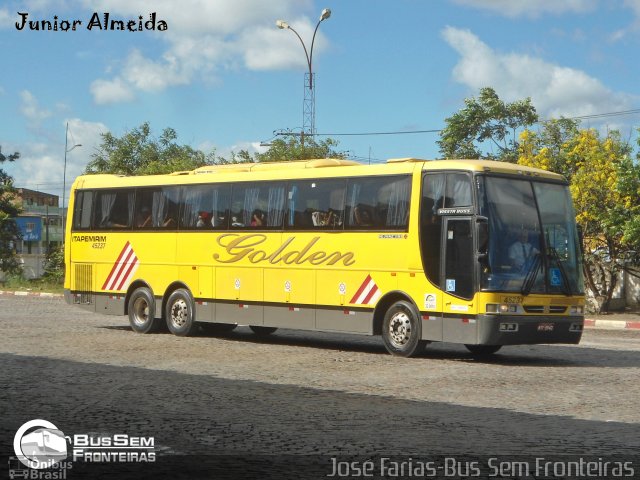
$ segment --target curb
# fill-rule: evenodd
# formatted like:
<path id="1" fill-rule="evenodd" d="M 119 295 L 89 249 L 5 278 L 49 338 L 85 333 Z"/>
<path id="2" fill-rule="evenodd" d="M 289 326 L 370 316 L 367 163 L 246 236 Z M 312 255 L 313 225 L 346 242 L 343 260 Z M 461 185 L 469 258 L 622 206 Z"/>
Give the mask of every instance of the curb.
<path id="1" fill-rule="evenodd" d="M 64 297 L 64 295 L 55 293 L 45 292 L 41 292 L 19 291 L 4 291 L 0 290 L 0 295 L 28 296 L 53 298 L 54 297 Z"/>
<path id="2" fill-rule="evenodd" d="M 640 330 L 640 321 L 611 320 L 593 319 L 584 319 L 584 327 L 602 328 L 609 329 L 636 329 Z"/>

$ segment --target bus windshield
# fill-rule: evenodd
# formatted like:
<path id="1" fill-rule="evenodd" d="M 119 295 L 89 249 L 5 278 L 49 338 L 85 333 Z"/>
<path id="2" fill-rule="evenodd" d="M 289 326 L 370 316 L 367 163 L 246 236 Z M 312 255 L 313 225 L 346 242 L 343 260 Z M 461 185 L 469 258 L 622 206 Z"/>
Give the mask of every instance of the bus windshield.
<path id="1" fill-rule="evenodd" d="M 568 189 L 565 185 L 532 180 L 485 176 L 478 178 L 480 214 L 488 218 L 489 230 L 489 243 L 488 254 L 481 271 L 481 289 L 485 291 L 517 292 L 522 294 L 537 293 L 554 293 L 568 295 L 584 294 L 584 290 L 579 241 L 575 225 L 575 218 Z"/>

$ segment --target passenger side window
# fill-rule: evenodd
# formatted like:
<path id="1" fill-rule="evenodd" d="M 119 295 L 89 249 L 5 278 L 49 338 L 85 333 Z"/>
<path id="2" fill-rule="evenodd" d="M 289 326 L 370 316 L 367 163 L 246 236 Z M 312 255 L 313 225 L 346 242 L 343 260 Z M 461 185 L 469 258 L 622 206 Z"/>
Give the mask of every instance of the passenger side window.
<path id="1" fill-rule="evenodd" d="M 94 205 L 93 220 L 92 224 L 94 229 L 113 229 L 117 230 L 130 228 L 133 222 L 134 202 L 134 191 L 127 189 L 120 189 L 118 190 L 97 190 L 95 194 L 96 198 Z"/>
<path id="2" fill-rule="evenodd" d="M 391 176 L 375 177 L 350 179 L 348 183 L 346 216 L 348 229 L 380 229 L 384 230 L 393 229 L 406 229 L 408 225 L 409 206 L 411 186 L 410 177 Z"/>
<path id="3" fill-rule="evenodd" d="M 230 187 L 225 185 L 196 185 L 183 187 L 183 194 L 181 207 L 180 224 L 180 228 L 189 230 L 192 229 L 201 230 L 224 229 L 228 227 L 230 196 Z"/>
<path id="4" fill-rule="evenodd" d="M 286 220 L 286 227 L 290 229 L 306 230 L 319 229 L 326 229 L 330 230 L 342 228 L 344 216 L 344 201 L 346 186 L 346 180 L 331 179 L 329 180 L 305 180 L 290 182 L 287 199 L 288 205 Z"/>
<path id="5" fill-rule="evenodd" d="M 159 229 L 174 230 L 178 228 L 179 187 L 160 187 L 158 188 L 141 188 L 137 190 L 135 209 L 135 217 L 134 228 L 145 230 L 152 229 Z"/>
<path id="6" fill-rule="evenodd" d="M 283 182 L 270 182 L 266 183 L 240 184 L 234 186 L 232 196 L 230 226 L 234 228 L 274 229 L 282 227 L 284 218 L 285 186 Z"/>

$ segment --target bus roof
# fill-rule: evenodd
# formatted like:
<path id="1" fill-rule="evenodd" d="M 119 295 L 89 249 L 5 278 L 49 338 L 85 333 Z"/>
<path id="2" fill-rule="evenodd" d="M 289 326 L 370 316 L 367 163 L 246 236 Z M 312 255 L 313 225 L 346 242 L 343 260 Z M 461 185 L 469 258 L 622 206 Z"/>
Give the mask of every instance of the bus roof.
<path id="1" fill-rule="evenodd" d="M 349 160 L 329 158 L 296 161 L 278 162 L 244 163 L 205 166 L 191 171 L 184 171 L 161 175 L 131 176 L 108 174 L 82 175 L 75 180 L 75 188 L 99 188 L 119 186 L 133 186 L 211 183 L 220 182 L 236 182 L 258 180 L 272 180 L 292 178 L 315 178 L 329 176 L 350 176 L 411 173 L 417 168 L 427 171 L 452 170 L 493 173 L 535 177 L 563 181 L 564 179 L 561 175 L 547 171 L 505 162 L 466 159 L 444 160 L 429 160 L 414 158 L 403 158 L 391 159 L 383 164 L 368 165 Z"/>

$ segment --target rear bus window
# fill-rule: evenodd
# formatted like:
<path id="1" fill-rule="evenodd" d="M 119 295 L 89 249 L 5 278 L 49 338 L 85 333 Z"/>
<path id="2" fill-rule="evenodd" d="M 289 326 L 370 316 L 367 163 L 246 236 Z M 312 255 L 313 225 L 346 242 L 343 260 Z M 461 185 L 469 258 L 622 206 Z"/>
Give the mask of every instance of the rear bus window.
<path id="1" fill-rule="evenodd" d="M 73 228 L 76 230 L 88 230 L 91 226 L 91 215 L 94 192 L 90 191 L 76 191 L 74 206 Z"/>

